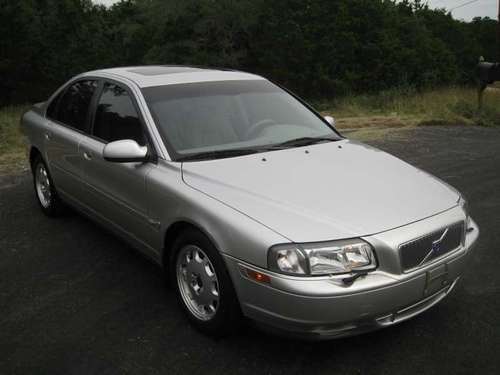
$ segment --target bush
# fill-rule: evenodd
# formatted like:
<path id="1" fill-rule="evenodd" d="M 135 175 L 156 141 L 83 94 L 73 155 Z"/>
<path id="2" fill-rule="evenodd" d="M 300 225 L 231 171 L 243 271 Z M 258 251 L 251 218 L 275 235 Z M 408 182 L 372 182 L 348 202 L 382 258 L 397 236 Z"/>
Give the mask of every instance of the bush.
<path id="1" fill-rule="evenodd" d="M 479 111 L 477 103 L 466 102 L 462 100 L 463 101 L 458 102 L 453 106 L 453 110 L 458 114 L 469 120 L 475 124 L 481 126 L 491 127 L 492 126 L 500 126 L 500 111 L 497 106 L 487 105 L 483 105 L 483 108 Z"/>

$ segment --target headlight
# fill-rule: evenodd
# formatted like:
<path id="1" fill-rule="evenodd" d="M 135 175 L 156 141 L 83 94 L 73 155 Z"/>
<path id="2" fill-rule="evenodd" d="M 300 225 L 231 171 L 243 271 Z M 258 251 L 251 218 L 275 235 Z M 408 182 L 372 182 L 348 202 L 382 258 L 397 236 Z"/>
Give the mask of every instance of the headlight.
<path id="1" fill-rule="evenodd" d="M 468 204 L 466 199 L 462 196 L 459 199 L 458 203 L 462 208 L 464 211 L 467 216 L 468 214 Z"/>
<path id="2" fill-rule="evenodd" d="M 458 203 L 462 208 L 464 212 L 466 217 L 465 224 L 465 229 L 466 233 L 469 227 L 470 227 L 470 223 L 471 219 L 468 210 L 468 204 L 466 199 L 462 196 L 461 196 Z"/>
<path id="3" fill-rule="evenodd" d="M 319 243 L 295 244 L 276 245 L 269 249 L 268 258 L 268 266 L 271 270 L 282 273 L 295 275 L 299 276 L 337 274 L 350 273 L 354 271 L 362 271 L 371 270 L 376 267 L 376 263 L 374 253 L 370 244 L 360 239 L 353 239 L 349 240 L 344 240 Z"/>

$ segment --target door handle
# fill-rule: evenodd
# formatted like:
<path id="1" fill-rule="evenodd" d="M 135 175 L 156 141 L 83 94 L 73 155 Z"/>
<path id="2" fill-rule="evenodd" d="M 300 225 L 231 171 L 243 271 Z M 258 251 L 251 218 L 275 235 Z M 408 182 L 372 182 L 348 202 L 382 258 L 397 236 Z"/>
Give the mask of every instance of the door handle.
<path id="1" fill-rule="evenodd" d="M 83 155 L 86 160 L 91 160 L 92 158 L 92 154 L 89 152 L 85 151 L 84 153 L 83 151 Z"/>

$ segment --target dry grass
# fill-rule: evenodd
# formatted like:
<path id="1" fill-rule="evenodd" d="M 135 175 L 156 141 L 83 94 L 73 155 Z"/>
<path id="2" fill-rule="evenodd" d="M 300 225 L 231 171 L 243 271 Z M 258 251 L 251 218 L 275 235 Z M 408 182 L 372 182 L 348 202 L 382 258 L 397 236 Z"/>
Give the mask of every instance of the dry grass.
<path id="1" fill-rule="evenodd" d="M 28 106 L 17 106 L 15 107 L 8 107 L 0 109 L 0 173 L 13 173 L 26 170 L 27 166 L 25 143 L 19 129 L 19 124 L 21 116 L 28 108 Z"/>
<path id="2" fill-rule="evenodd" d="M 373 95 L 364 95 L 348 97 L 333 101 L 317 103 L 317 107 L 325 114 L 330 114 L 337 118 L 339 127 L 349 127 L 353 128 L 369 126 L 405 126 L 428 125 L 472 125 L 491 126 L 500 125 L 500 90 L 496 88 L 488 88 L 484 95 L 484 106 L 482 111 L 477 111 L 477 92 L 472 88 L 446 88 L 425 92 L 417 92 L 407 89 L 392 90 Z"/>

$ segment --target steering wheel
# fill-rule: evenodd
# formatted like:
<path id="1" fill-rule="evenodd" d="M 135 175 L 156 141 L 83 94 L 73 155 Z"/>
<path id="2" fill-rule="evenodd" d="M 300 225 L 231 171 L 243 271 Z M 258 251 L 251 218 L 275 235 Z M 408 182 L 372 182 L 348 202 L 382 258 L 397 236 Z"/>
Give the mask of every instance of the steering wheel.
<path id="1" fill-rule="evenodd" d="M 264 119 L 262 120 L 257 122 L 251 125 L 245 133 L 245 139 L 253 139 L 257 135 L 264 129 L 277 123 L 274 120 L 270 119 Z"/>

